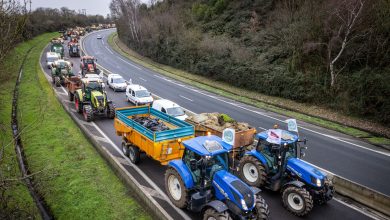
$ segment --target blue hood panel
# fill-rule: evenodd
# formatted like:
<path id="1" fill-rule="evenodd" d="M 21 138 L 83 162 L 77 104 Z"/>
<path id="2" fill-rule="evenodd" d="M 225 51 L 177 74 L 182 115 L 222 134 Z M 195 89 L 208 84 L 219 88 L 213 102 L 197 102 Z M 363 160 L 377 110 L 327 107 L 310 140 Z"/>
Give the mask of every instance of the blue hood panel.
<path id="1" fill-rule="evenodd" d="M 320 179 L 323 183 L 323 181 L 326 176 L 326 175 L 316 168 L 304 161 L 296 158 L 289 158 L 287 162 L 287 169 L 289 170 L 304 180 L 305 180 L 305 182 L 310 184 L 313 185 L 311 181 L 311 176 Z"/>

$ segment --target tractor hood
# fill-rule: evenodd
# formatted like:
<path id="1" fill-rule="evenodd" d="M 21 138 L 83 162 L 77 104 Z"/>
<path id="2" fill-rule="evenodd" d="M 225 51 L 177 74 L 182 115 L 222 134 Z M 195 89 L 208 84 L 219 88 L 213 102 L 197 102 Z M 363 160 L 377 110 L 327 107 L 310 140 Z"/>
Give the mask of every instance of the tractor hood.
<path id="1" fill-rule="evenodd" d="M 324 185 L 324 181 L 326 177 L 326 174 L 325 174 L 319 170 L 308 163 L 304 161 L 297 158 L 290 158 L 287 162 L 287 170 L 291 171 L 293 173 L 301 178 L 305 183 L 315 187 L 321 187 Z"/>
<path id="2" fill-rule="evenodd" d="M 214 173 L 213 180 L 212 184 L 214 188 L 216 193 L 216 197 L 221 200 L 225 200 L 230 201 L 240 209 L 244 211 L 249 211 L 253 209 L 255 205 L 255 196 L 254 192 L 251 188 L 238 178 L 225 170 L 221 170 Z"/>

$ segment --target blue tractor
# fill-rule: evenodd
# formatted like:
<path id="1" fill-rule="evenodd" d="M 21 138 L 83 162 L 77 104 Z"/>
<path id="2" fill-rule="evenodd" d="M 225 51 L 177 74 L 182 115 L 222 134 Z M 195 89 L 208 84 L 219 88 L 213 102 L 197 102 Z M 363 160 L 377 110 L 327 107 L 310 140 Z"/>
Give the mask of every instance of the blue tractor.
<path id="1" fill-rule="evenodd" d="M 259 195 L 260 189 L 255 187 L 250 187 L 241 180 L 229 172 L 228 154 L 232 147 L 224 142 L 218 136 L 200 136 L 183 142 L 185 152 L 181 159 L 170 161 L 165 176 L 165 187 L 169 197 L 173 204 L 180 208 L 186 208 L 194 212 L 204 212 L 204 219 L 267 219 L 269 215 L 268 207 L 263 198 Z"/>
<path id="2" fill-rule="evenodd" d="M 306 140 L 303 141 L 299 140 L 298 136 L 288 131 L 277 129 L 273 129 L 256 134 L 257 143 L 256 148 L 246 152 L 240 160 L 238 167 L 238 173 L 241 179 L 249 185 L 257 187 L 265 187 L 273 191 L 281 191 L 283 204 L 289 211 L 298 216 L 303 216 L 309 213 L 313 207 L 314 203 L 323 204 L 332 199 L 334 191 L 332 182 L 328 180 L 327 175 L 301 159 L 304 155 L 303 149 L 307 147 L 300 147 L 300 141 L 306 144 Z M 274 144 L 267 141 L 269 135 L 275 133 L 281 134 L 280 143 Z"/>

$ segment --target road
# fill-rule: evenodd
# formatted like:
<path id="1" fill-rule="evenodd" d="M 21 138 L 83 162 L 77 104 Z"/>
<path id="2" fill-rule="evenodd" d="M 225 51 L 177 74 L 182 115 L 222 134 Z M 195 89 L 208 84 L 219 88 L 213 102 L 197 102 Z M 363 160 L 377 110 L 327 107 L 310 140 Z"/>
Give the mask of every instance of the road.
<path id="1" fill-rule="evenodd" d="M 186 108 L 197 113 L 204 112 L 225 112 L 237 120 L 247 122 L 258 127 L 268 128 L 277 122 L 274 118 L 284 121 L 284 117 L 220 97 L 215 95 L 169 79 L 134 63 L 123 57 L 110 48 L 106 41 L 107 37 L 111 32 L 111 30 L 98 33 L 103 36 L 103 40 L 96 40 L 96 32 L 85 38 L 85 50 L 89 55 L 93 55 L 98 59 L 98 63 L 113 72 L 120 74 L 127 79 L 131 78 L 133 83 L 139 83 L 145 86 L 153 93 L 164 98 L 171 99 Z M 364 183 L 370 183 L 361 175 L 353 170 L 362 168 L 358 163 L 357 168 L 349 166 L 358 162 L 360 154 L 369 154 L 364 157 L 373 157 L 373 163 L 365 163 L 372 168 L 379 158 L 384 161 L 380 167 L 384 166 L 389 174 L 388 157 L 362 148 L 345 145 L 345 143 L 303 130 L 300 134 L 309 138 L 311 144 L 307 152 L 307 160 L 338 174 L 341 172 L 357 174 L 347 176 L 347 178 L 361 178 Z M 133 175 L 145 188 L 155 191 L 155 200 L 175 219 L 182 219 L 188 216 L 193 219 L 201 219 L 198 214 L 176 209 L 169 204 L 164 196 L 164 178 L 165 167 L 146 157 L 142 157 L 142 161 L 138 166 L 128 165 L 124 166 L 129 174 Z M 333 199 L 327 205 L 315 207 L 308 217 L 311 219 L 370 219 L 367 216 Z M 116 136 L 112 120 L 104 119 L 98 119 L 89 126 L 98 135 L 108 138 L 110 143 L 106 145 L 112 155 L 121 157 L 120 148 L 121 138 Z M 283 209 L 279 193 L 263 191 L 262 195 L 270 206 L 271 219 L 299 219 Z M 124 93 L 115 93 L 107 88 L 108 97 L 115 103 L 116 107 L 128 106 Z M 346 136 L 314 126 L 301 123 L 305 127 L 319 132 L 346 138 Z M 79 58 L 71 58 L 76 73 L 79 68 Z M 67 98 L 65 91 L 61 88 L 55 88 L 63 100 Z M 341 139 L 352 141 L 366 147 L 368 145 L 355 140 Z M 371 181 L 373 186 L 381 186 L 376 179 Z M 380 175 L 368 172 L 373 178 Z M 349 152 L 358 152 L 352 157 Z M 382 175 L 382 181 L 389 177 Z M 45 58 L 43 56 L 40 63 L 44 63 Z M 339 161 L 341 155 L 345 158 Z M 330 165 L 324 167 L 322 163 Z M 68 105 L 73 107 L 72 102 Z M 340 167 L 332 164 L 337 163 Z"/>

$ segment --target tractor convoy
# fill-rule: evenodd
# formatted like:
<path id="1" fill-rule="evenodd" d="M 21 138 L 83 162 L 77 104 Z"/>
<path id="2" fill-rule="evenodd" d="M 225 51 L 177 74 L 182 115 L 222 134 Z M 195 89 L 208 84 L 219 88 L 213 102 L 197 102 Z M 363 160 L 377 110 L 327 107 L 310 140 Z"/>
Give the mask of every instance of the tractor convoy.
<path id="1" fill-rule="evenodd" d="M 64 58 L 63 42 L 54 38 L 49 51 L 59 54 L 60 59 L 48 59 L 47 64 L 51 71 L 53 85 L 66 87 L 69 95 L 69 101 L 73 102 L 77 112 L 82 114 L 85 121 L 89 122 L 102 117 L 114 120 L 115 133 L 122 138 L 122 153 L 134 164 L 139 164 L 144 154 L 166 167 L 165 176 L 165 190 L 171 202 L 179 208 L 202 214 L 204 219 L 268 219 L 270 211 L 267 204 L 261 195 L 261 189 L 279 192 L 284 207 L 294 215 L 305 216 L 310 213 L 314 205 L 322 205 L 332 199 L 334 191 L 333 184 L 324 173 L 303 160 L 306 140 L 299 137 L 296 129 L 283 130 L 276 127 L 262 132 L 257 132 L 255 128 L 245 123 L 239 123 L 225 114 L 213 113 L 204 113 L 183 118 L 177 117 L 163 107 L 159 108 L 152 107 L 152 103 L 140 104 L 131 107 L 115 108 L 113 102 L 108 98 L 102 72 L 97 67 L 95 58 L 91 56 L 81 56 L 78 39 L 86 32 L 80 28 L 65 31 L 62 38 L 68 40 L 68 53 L 70 57 L 80 57 L 80 73 L 76 76 L 72 70 L 73 64 Z M 135 85 L 120 78 L 126 84 L 118 89 L 111 74 L 107 83 L 115 91 L 126 91 L 126 100 L 129 93 L 136 95 L 132 89 Z"/>

